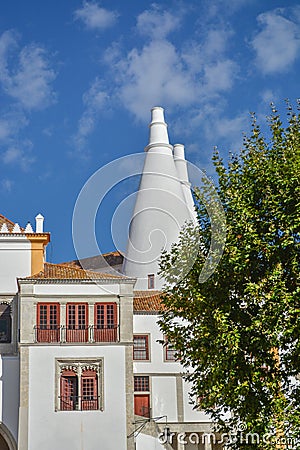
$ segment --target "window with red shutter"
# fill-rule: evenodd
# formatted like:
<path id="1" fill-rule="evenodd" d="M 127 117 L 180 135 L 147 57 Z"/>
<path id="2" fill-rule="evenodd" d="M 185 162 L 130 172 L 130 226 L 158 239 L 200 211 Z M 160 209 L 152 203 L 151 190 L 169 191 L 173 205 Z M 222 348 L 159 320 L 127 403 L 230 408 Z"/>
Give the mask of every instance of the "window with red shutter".
<path id="1" fill-rule="evenodd" d="M 98 359 L 78 360 L 64 360 L 56 361 L 56 373 L 60 375 L 55 379 L 59 380 L 59 384 L 57 388 L 59 393 L 56 405 L 57 410 L 64 411 L 74 411 L 101 410 L 103 407 L 103 399 L 101 395 L 103 379 L 103 358 L 96 358 Z"/>
<path id="2" fill-rule="evenodd" d="M 150 417 L 150 391 L 149 376 L 143 376 L 134 376 L 134 414 L 145 417 Z"/>
<path id="3" fill-rule="evenodd" d="M 37 319 L 36 334 L 36 338 L 38 342 L 60 342 L 60 320 L 59 316 L 60 310 L 60 305 L 57 303 L 38 303 L 37 308 Z"/>
<path id="4" fill-rule="evenodd" d="M 61 381 L 60 410 L 65 411 L 74 410 L 78 409 L 78 399 L 79 401 L 78 392 L 78 382 L 77 373 L 70 371 L 64 371 L 61 376 Z"/>
<path id="5" fill-rule="evenodd" d="M 94 340 L 97 342 L 113 342 L 117 341 L 118 335 L 117 304 L 115 303 L 97 303 L 95 305 L 94 316 L 95 320 L 94 329 Z"/>
<path id="6" fill-rule="evenodd" d="M 97 375 L 95 371 L 91 370 L 87 370 L 82 373 L 81 380 L 81 410 L 94 410 L 98 409 L 98 388 Z"/>
<path id="7" fill-rule="evenodd" d="M 66 337 L 66 342 L 88 342 L 88 308 L 86 303 L 68 303 L 67 306 L 67 314 Z"/>

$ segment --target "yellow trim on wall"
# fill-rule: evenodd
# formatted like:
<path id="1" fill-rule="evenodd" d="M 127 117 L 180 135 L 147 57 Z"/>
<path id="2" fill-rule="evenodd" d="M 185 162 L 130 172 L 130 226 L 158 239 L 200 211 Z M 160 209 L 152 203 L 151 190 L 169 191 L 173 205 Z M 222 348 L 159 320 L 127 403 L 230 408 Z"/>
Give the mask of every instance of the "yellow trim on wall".
<path id="1" fill-rule="evenodd" d="M 44 269 L 44 257 L 45 249 L 47 245 L 50 241 L 50 233 L 38 233 L 30 234 L 26 233 L 26 236 L 31 243 L 31 275 L 35 275 Z"/>

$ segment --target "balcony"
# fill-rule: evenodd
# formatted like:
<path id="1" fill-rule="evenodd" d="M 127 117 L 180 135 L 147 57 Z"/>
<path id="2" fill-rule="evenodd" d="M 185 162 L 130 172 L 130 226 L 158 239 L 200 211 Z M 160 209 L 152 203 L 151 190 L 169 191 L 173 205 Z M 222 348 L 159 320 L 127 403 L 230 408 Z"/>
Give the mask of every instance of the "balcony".
<path id="1" fill-rule="evenodd" d="M 60 325 L 42 326 L 37 325 L 34 327 L 35 333 L 35 342 L 46 343 L 90 343 L 113 342 L 118 342 L 119 338 L 119 325 L 111 325 L 99 327 L 95 325 L 85 326 L 82 325 L 78 326 L 64 326 Z"/>
<path id="2" fill-rule="evenodd" d="M 75 411 L 82 410 L 80 411 L 87 410 L 98 410 L 99 401 L 99 397 L 95 396 L 84 396 L 80 397 L 71 395 L 73 396 L 61 396 L 59 397 L 60 401 L 60 410 L 63 411 Z"/>
<path id="3" fill-rule="evenodd" d="M 35 329 L 35 338 L 36 342 L 43 342 L 47 343 L 56 342 L 60 342 L 61 332 L 61 327 L 56 325 L 47 326 L 41 325 L 43 326 L 36 326 Z"/>

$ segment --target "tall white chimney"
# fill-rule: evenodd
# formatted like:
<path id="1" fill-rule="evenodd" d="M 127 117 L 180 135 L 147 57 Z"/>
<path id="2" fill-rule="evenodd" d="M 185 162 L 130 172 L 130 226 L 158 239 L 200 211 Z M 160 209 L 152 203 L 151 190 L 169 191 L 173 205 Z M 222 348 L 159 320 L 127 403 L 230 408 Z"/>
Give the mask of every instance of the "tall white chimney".
<path id="1" fill-rule="evenodd" d="M 169 142 L 167 127 L 164 118 L 164 110 L 160 107 L 156 107 L 151 110 L 151 116 L 149 144 L 145 147 L 146 155 L 143 170 L 129 231 L 129 238 L 126 255 L 123 266 L 123 273 L 128 276 L 137 277 L 136 289 L 144 290 L 149 288 L 161 289 L 164 282 L 157 274 L 159 267 L 158 263 L 162 250 L 170 250 L 172 244 L 178 240 L 179 231 L 186 221 L 191 221 L 189 212 L 174 162 L 172 147 Z"/>
<path id="2" fill-rule="evenodd" d="M 181 183 L 185 201 L 190 213 L 190 220 L 196 225 L 198 225 L 197 215 L 195 210 L 195 206 L 191 191 L 187 167 L 187 163 L 185 157 L 185 150 L 183 144 L 174 144 L 174 160 L 178 175 L 179 179 Z"/>

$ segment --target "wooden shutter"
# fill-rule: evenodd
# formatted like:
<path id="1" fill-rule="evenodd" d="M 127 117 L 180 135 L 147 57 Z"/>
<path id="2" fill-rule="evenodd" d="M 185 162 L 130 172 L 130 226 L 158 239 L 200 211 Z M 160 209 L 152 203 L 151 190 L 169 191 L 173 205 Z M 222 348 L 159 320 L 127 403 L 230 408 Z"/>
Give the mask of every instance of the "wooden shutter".
<path id="1" fill-rule="evenodd" d="M 38 303 L 37 308 L 37 342 L 58 342 L 60 339 L 60 332 L 59 328 L 60 320 L 60 305 L 57 303 Z"/>
<path id="2" fill-rule="evenodd" d="M 94 316 L 95 320 L 94 329 L 94 340 L 97 342 L 113 342 L 117 341 L 118 320 L 117 319 L 117 303 L 95 303 Z"/>
<path id="3" fill-rule="evenodd" d="M 88 307 L 86 303 L 68 303 L 67 306 L 67 327 L 66 338 L 67 342 L 88 342 Z"/>

